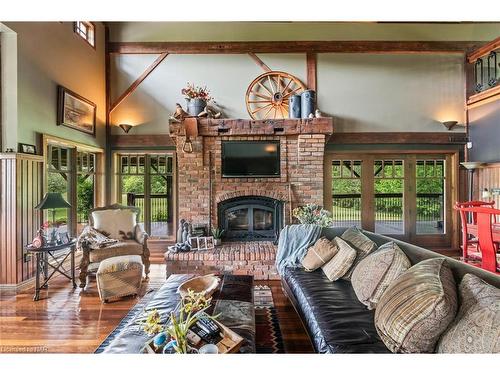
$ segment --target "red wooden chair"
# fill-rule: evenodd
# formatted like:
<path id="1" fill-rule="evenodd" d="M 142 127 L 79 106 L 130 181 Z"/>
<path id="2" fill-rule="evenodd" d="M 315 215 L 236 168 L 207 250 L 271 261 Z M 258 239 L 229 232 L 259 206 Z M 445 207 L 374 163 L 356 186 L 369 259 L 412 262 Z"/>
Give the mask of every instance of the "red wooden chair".
<path id="1" fill-rule="evenodd" d="M 493 228 L 494 218 L 496 215 L 500 215 L 500 210 L 487 207 L 475 206 L 477 207 L 464 207 L 460 208 L 465 212 L 470 212 L 476 217 L 478 229 L 478 233 L 477 237 L 481 253 L 481 268 L 493 272 L 500 272 L 499 259 L 497 258 L 498 242 L 495 242 L 493 236 Z"/>
<path id="2" fill-rule="evenodd" d="M 482 207 L 486 207 L 493 208 L 495 204 L 494 200 L 490 202 L 478 201 L 469 201 L 465 202 L 455 202 L 454 209 L 459 211 L 461 221 L 462 243 L 462 250 L 464 262 L 470 258 L 475 259 L 481 259 L 481 254 L 478 247 L 478 239 L 469 234 L 467 224 L 472 224 L 477 225 L 477 213 L 473 212 L 468 215 L 462 208 Z M 471 254 L 468 252 L 472 248 L 477 250 Z M 494 219 L 496 223 L 496 216 Z"/>

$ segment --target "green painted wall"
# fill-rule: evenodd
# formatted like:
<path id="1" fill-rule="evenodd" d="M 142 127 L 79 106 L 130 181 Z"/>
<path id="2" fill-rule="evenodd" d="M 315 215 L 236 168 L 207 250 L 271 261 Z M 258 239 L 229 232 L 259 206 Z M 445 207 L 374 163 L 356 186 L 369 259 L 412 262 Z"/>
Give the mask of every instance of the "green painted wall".
<path id="1" fill-rule="evenodd" d="M 267 41 L 274 40 L 278 41 L 309 40 L 407 40 L 422 41 L 443 40 L 460 41 L 492 40 L 500 35 L 500 23 L 410 23 L 342 22 L 116 22 L 110 23 L 111 27 L 110 41 Z"/>
<path id="2" fill-rule="evenodd" d="M 393 131 L 414 132 L 446 131 L 440 121 L 455 120 L 464 123 L 463 105 L 464 101 L 463 58 L 462 54 L 444 55 L 434 54 L 416 55 L 320 54 L 318 58 L 318 107 L 326 114 L 334 117 L 335 131 L 340 132 L 389 132 Z M 199 85 L 207 85 L 228 118 L 250 118 L 245 106 L 245 95 L 248 85 L 264 71 L 247 55 L 169 55 L 126 100 L 122 102 L 112 114 L 111 120 L 114 125 L 125 123 L 136 125 L 128 134 L 151 134 L 168 133 L 168 117 L 174 110 L 176 102 L 186 105 L 180 92 L 187 82 L 193 82 Z M 117 98 L 155 59 L 157 55 L 118 55 L 112 59 L 112 97 Z M 306 54 L 259 54 L 260 58 L 272 69 L 286 71 L 306 82 Z M 124 134 L 116 126 L 111 131 L 116 134 Z M 453 131 L 464 132 L 464 127 L 456 127 Z"/>
<path id="3" fill-rule="evenodd" d="M 24 143 L 37 144 L 39 133 L 45 133 L 89 145 L 103 147 L 105 143 L 105 70 L 104 47 L 104 28 L 102 24 L 96 23 L 97 32 L 96 49 L 93 48 L 73 32 L 73 22 L 10 22 L 4 24 L 17 33 L 18 46 L 17 51 L 17 78 L 18 82 L 17 105 L 18 117 L 17 140 Z M 68 128 L 56 125 L 57 109 L 57 85 L 62 85 L 97 104 L 97 128 L 96 137 Z"/>

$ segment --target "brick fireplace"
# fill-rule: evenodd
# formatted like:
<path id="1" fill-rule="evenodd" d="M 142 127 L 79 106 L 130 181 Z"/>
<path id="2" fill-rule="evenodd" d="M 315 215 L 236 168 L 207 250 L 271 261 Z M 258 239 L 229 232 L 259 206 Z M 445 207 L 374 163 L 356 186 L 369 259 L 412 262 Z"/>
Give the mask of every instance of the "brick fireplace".
<path id="1" fill-rule="evenodd" d="M 218 251 L 219 255 L 226 247 L 230 253 L 236 247 L 245 254 L 251 254 L 253 249 L 261 247 L 267 249 L 261 252 L 266 259 L 241 259 L 224 261 L 224 255 L 220 256 L 222 260 L 207 255 L 207 262 L 221 262 L 219 269 L 228 272 L 256 274 L 256 278 L 269 278 L 269 274 L 262 274 L 262 268 L 254 268 L 260 264 L 254 264 L 249 268 L 241 262 L 267 262 L 270 266 L 267 272 L 275 273 L 271 266 L 274 262 L 275 250 L 269 230 L 279 231 L 283 226 L 292 222 L 291 212 L 294 208 L 308 203 L 323 204 L 323 171 L 325 143 L 333 132 L 333 123 L 331 118 L 280 120 L 265 120 L 261 121 L 230 119 L 219 120 L 207 119 L 198 119 L 193 133 L 193 126 L 188 132 L 189 140 L 192 144 L 192 152 L 184 152 L 186 137 L 186 124 L 171 124 L 170 134 L 176 145 L 177 165 L 177 186 L 178 218 L 187 220 L 195 224 L 202 224 L 213 227 L 223 227 L 225 224 L 221 209 L 239 200 L 251 209 L 249 215 L 253 215 L 255 224 L 251 228 L 256 236 L 253 240 L 267 240 L 267 242 L 250 242 L 245 246 L 246 235 L 231 234 Z M 222 142 L 231 140 L 244 141 L 279 141 L 279 175 L 274 177 L 258 177 L 228 178 L 222 176 Z M 168 254 L 167 259 L 167 273 L 175 273 L 176 254 Z M 203 255 L 192 256 L 203 262 Z M 238 240 L 237 244 L 231 244 L 230 239 Z M 265 232 L 265 238 L 257 238 Z M 274 228 L 270 229 L 271 219 Z M 204 267 L 201 263 L 195 267 Z M 271 212 L 274 218 L 269 219 Z M 189 268 L 189 264 L 182 265 Z"/>

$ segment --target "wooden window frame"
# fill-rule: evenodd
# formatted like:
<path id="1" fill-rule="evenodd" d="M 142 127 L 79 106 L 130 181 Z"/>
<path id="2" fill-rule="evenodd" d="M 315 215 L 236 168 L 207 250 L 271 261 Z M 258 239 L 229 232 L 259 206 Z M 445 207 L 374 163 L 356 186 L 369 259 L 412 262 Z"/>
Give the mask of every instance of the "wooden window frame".
<path id="1" fill-rule="evenodd" d="M 97 147 L 91 146 L 61 138 L 44 134 L 42 137 L 42 147 L 45 164 L 43 175 L 43 194 L 47 193 L 48 185 L 48 175 L 49 161 L 48 146 L 52 145 L 70 149 L 72 163 L 74 163 L 74 168 L 71 168 L 70 179 L 70 189 L 68 193 L 69 202 L 72 206 L 70 209 L 70 216 L 68 224 L 70 236 L 77 236 L 77 205 L 72 203 L 76 202 L 77 196 L 76 185 L 78 172 L 76 167 L 77 159 L 77 154 L 79 151 L 93 153 L 96 155 L 95 165 L 94 196 L 94 207 L 104 206 L 105 202 L 105 150 Z"/>
<path id="2" fill-rule="evenodd" d="M 177 155 L 175 151 L 176 150 L 166 149 L 116 149 L 111 152 L 112 167 L 111 174 L 111 201 L 117 203 L 121 203 L 120 191 L 121 193 L 121 184 L 120 157 L 123 155 L 132 155 L 171 154 L 172 158 L 172 184 L 173 188 L 172 192 L 173 218 L 173 227 L 172 234 L 165 238 L 158 238 L 154 237 L 149 239 L 152 241 L 162 241 L 175 239 L 178 227 L 178 208 L 177 199 L 178 195 L 177 178 Z M 145 184 L 149 183 L 150 173 L 147 177 L 147 179 L 145 174 Z M 149 156 L 146 160 L 150 160 Z M 145 211 L 143 215 L 147 215 Z M 147 213 L 149 216 L 149 211 Z"/>
<path id="3" fill-rule="evenodd" d="M 96 27 L 94 22 L 86 21 L 76 21 L 74 22 L 73 23 L 73 30 L 76 35 L 83 40 L 90 46 L 95 50 L 96 50 L 97 38 L 96 31 Z M 85 24 L 92 26 L 93 34 L 93 44 L 85 37 L 79 32 L 78 22 L 86 23 Z"/>
<path id="4" fill-rule="evenodd" d="M 405 219 L 405 233 L 410 238 L 402 239 L 413 243 L 418 242 L 419 246 L 428 246 L 442 248 L 459 248 L 459 238 L 460 224 L 458 215 L 452 208 L 453 203 L 459 200 L 459 151 L 441 150 L 408 150 L 396 151 L 388 149 L 368 152 L 364 151 L 341 151 L 337 152 L 330 150 L 325 153 L 324 164 L 324 207 L 332 207 L 332 179 L 331 162 L 336 159 L 372 161 L 380 157 L 394 157 L 405 161 L 405 176 L 412 176 L 415 170 L 412 164 L 415 160 L 420 158 L 420 154 L 424 157 L 443 156 L 446 160 L 447 166 L 445 174 L 446 180 L 446 193 L 448 197 L 445 208 L 448 219 L 446 225 L 446 233 L 442 235 L 413 235 L 407 226 L 411 221 Z M 368 173 L 372 173 L 371 169 L 367 167 L 367 163 L 362 163 L 362 183 L 365 187 L 362 191 L 362 203 L 364 208 L 361 219 L 362 225 L 366 230 L 373 231 L 371 220 L 367 215 L 373 209 L 373 186 L 365 184 L 363 180 L 368 178 Z M 410 202 L 408 193 L 406 194 L 405 203 L 405 218 L 416 213 L 416 202 Z M 409 177 L 410 185 L 405 185 L 405 189 L 415 190 L 416 182 Z M 398 238 L 397 234 L 391 237 Z M 440 241 L 435 239 L 440 236 Z"/>

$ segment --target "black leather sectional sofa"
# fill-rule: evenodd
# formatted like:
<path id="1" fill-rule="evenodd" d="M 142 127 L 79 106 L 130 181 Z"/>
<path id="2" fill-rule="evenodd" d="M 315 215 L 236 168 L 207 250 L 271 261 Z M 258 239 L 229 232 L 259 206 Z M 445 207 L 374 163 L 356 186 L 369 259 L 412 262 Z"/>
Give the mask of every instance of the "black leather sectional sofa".
<path id="1" fill-rule="evenodd" d="M 374 323 L 374 310 L 370 311 L 357 298 L 350 282 L 343 280 L 332 282 L 327 279 L 321 269 L 311 272 L 307 272 L 302 269 L 286 268 L 282 276 L 283 288 L 297 311 L 309 335 L 316 352 L 321 353 L 390 353 L 378 336 Z M 444 256 L 437 253 L 400 241 L 384 236 L 365 231 L 363 232 L 380 246 L 388 241 L 395 241 L 408 257 L 413 265 L 425 259 Z M 494 274 L 473 266 L 465 264 L 451 258 L 447 258 L 458 284 L 465 273 L 472 273 L 481 278 L 490 284 L 500 288 L 500 276 Z M 325 228 L 321 235 L 331 239 L 340 235 L 348 228 Z"/>

